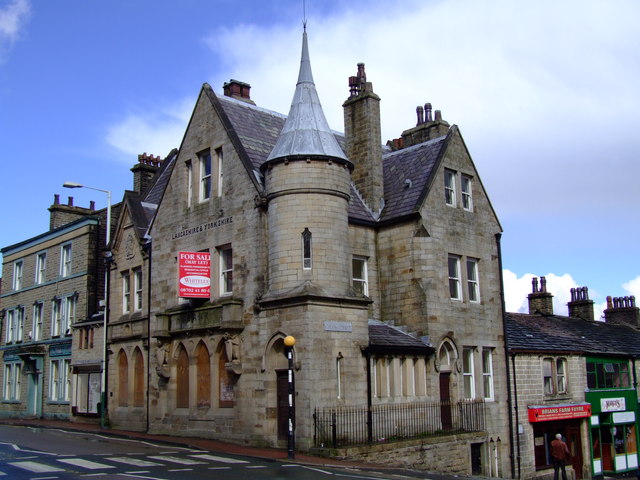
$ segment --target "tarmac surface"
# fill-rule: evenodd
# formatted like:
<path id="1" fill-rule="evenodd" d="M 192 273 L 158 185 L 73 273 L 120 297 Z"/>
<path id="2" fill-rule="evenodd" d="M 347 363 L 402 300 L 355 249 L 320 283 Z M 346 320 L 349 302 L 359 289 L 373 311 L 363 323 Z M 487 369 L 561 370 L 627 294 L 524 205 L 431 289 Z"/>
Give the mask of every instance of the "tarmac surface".
<path id="1" fill-rule="evenodd" d="M 402 477 L 435 480 L 444 480 L 477 479 L 482 477 L 467 477 L 442 474 L 361 462 L 345 461 L 295 452 L 294 459 L 288 458 L 288 453 L 286 449 L 269 448 L 261 448 L 230 443 L 217 440 L 191 437 L 149 434 L 149 433 L 108 428 L 104 428 L 97 424 L 89 423 L 81 423 L 61 420 L 1 418 L 0 424 L 45 428 L 53 428 L 71 431 L 78 431 L 131 439 L 150 441 L 171 445 L 191 447 L 221 453 L 252 457 L 267 460 L 294 463 L 311 466 L 356 469 L 362 472 L 374 473 L 384 478 L 392 474 L 395 478 Z"/>

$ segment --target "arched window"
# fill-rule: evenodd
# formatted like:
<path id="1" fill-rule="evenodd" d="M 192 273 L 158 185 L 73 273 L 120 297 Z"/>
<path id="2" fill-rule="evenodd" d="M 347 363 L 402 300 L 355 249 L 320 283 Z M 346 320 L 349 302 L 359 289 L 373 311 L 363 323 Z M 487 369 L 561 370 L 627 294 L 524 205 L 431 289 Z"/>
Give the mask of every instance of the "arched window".
<path id="1" fill-rule="evenodd" d="M 187 353 L 183 346 L 181 346 L 177 358 L 177 373 L 176 377 L 177 389 L 176 408 L 189 408 L 189 358 Z"/>
<path id="2" fill-rule="evenodd" d="M 208 408 L 211 406 L 211 372 L 209 351 L 204 343 L 200 342 L 197 349 L 197 372 L 197 407 Z"/>
<path id="3" fill-rule="evenodd" d="M 308 270 L 312 268 L 312 235 L 308 228 L 305 228 L 302 234 L 302 240 L 303 262 L 303 269 Z"/>
<path id="4" fill-rule="evenodd" d="M 225 349 L 223 345 L 219 353 L 218 363 L 219 385 L 219 407 L 224 408 L 233 407 L 235 402 L 234 383 L 232 375 L 227 370 L 226 365 L 229 360 Z"/>
<path id="5" fill-rule="evenodd" d="M 128 406 L 128 362 L 127 357 L 125 352 L 121 349 L 118 355 L 118 405 L 122 407 Z"/>
<path id="6" fill-rule="evenodd" d="M 144 406 L 145 386 L 144 358 L 139 348 L 135 348 L 133 357 L 134 361 L 134 370 L 133 407 L 140 407 Z"/>

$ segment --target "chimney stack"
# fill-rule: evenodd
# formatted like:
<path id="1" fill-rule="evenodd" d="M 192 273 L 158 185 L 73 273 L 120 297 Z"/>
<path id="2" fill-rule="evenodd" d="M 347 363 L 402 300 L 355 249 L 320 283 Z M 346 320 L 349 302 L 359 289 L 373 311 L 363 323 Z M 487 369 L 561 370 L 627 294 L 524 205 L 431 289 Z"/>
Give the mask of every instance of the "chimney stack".
<path id="1" fill-rule="evenodd" d="M 380 112 L 380 98 L 373 91 L 372 82 L 366 82 L 365 63 L 358 63 L 356 76 L 349 77 L 349 88 L 350 96 L 343 104 L 346 147 L 347 158 L 354 164 L 352 179 L 365 202 L 374 214 L 378 214 L 384 205 L 383 194 L 384 196 L 381 135 Z"/>
<path id="2" fill-rule="evenodd" d="M 407 147 L 425 142 L 432 139 L 446 135 L 450 127 L 449 123 L 442 119 L 442 114 L 440 110 L 433 110 L 431 103 L 427 103 L 423 106 L 419 106 L 416 108 L 418 119 L 415 127 L 402 132 L 402 138 L 404 142 L 404 146 Z M 432 112 L 434 117 L 432 119 Z"/>
<path id="3" fill-rule="evenodd" d="M 584 287 L 571 288 L 571 301 L 567 304 L 570 318 L 580 318 L 589 321 L 594 321 L 594 302 L 589 299 L 588 289 L 585 285 Z"/>
<path id="4" fill-rule="evenodd" d="M 635 296 L 615 297 L 607 296 L 607 308 L 604 310 L 605 322 L 620 325 L 625 325 L 640 329 L 640 309 L 635 305 Z"/>
<path id="5" fill-rule="evenodd" d="M 529 312 L 530 314 L 539 313 L 543 315 L 553 315 L 553 295 L 546 290 L 546 278 L 542 275 L 540 278 L 540 286 L 538 283 L 538 278 L 534 277 L 532 281 L 532 293 L 528 294 Z"/>
<path id="6" fill-rule="evenodd" d="M 155 157 L 144 152 L 144 153 L 138 156 L 138 163 L 131 168 L 131 172 L 133 172 L 133 190 L 140 195 L 144 195 L 151 184 L 153 178 L 159 169 L 162 163 L 162 160 L 160 156 Z"/>
<path id="7" fill-rule="evenodd" d="M 50 220 L 49 229 L 52 230 L 72 222 L 84 216 L 90 215 L 95 213 L 95 202 L 91 201 L 89 208 L 74 206 L 74 198 L 71 196 L 68 197 L 68 202 L 66 205 L 60 203 L 60 194 L 54 194 L 54 202 L 48 209 L 50 213 Z"/>
<path id="8" fill-rule="evenodd" d="M 233 98 L 255 105 L 255 102 L 251 100 L 250 95 L 250 91 L 251 87 L 250 84 L 231 79 L 229 82 L 225 82 L 223 86 L 223 91 L 224 95 Z"/>

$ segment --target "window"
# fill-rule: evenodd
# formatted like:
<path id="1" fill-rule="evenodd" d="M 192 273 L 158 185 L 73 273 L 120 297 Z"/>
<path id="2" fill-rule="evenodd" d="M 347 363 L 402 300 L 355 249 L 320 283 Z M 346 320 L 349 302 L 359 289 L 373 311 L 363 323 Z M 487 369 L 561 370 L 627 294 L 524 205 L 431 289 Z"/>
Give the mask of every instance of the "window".
<path id="1" fill-rule="evenodd" d="M 126 314 L 130 312 L 131 304 L 131 285 L 129 272 L 122 272 L 122 302 L 123 314 Z"/>
<path id="2" fill-rule="evenodd" d="M 187 208 L 190 208 L 192 204 L 193 188 L 193 168 L 190 160 L 186 162 L 187 174 Z"/>
<path id="3" fill-rule="evenodd" d="M 144 358 L 139 348 L 137 346 L 133 353 L 134 366 L 133 405 L 135 407 L 144 407 L 145 389 L 145 379 Z"/>
<path id="4" fill-rule="evenodd" d="M 456 173 L 450 170 L 445 170 L 444 175 L 445 201 L 447 205 L 454 207 L 456 206 Z"/>
<path id="5" fill-rule="evenodd" d="M 100 401 L 101 379 L 101 372 L 89 372 L 87 373 L 79 373 L 75 375 L 76 379 L 76 385 L 75 390 L 76 394 L 75 401 L 75 405 L 77 413 L 98 413 L 98 406 Z"/>
<path id="6" fill-rule="evenodd" d="M 223 155 L 222 148 L 218 148 L 215 152 L 216 152 L 216 158 L 217 184 L 216 193 L 219 198 L 222 194 L 223 180 Z"/>
<path id="7" fill-rule="evenodd" d="M 232 293 L 233 281 L 233 268 L 232 247 L 218 247 L 220 274 L 220 295 L 229 295 Z"/>
<path id="8" fill-rule="evenodd" d="M 200 167 L 200 198 L 199 196 L 201 202 L 207 200 L 211 197 L 211 166 L 211 157 L 210 152 L 207 152 L 199 155 Z"/>
<path id="9" fill-rule="evenodd" d="M 197 381 L 196 404 L 198 408 L 211 408 L 211 367 L 209 351 L 204 343 L 200 342 L 196 350 L 196 371 Z"/>
<path id="10" fill-rule="evenodd" d="M 311 241 L 312 239 L 312 235 L 308 228 L 304 228 L 306 229 L 302 232 L 302 247 L 303 259 L 302 257 L 303 265 L 303 269 L 308 270 L 312 268 L 312 245 Z"/>
<path id="11" fill-rule="evenodd" d="M 142 309 L 143 290 L 142 289 L 142 270 L 140 268 L 133 270 L 134 278 L 134 311 L 141 311 Z"/>
<path id="12" fill-rule="evenodd" d="M 464 347 L 463 352 L 463 367 L 464 389 L 464 398 L 469 399 L 475 398 L 475 387 L 474 366 L 473 347 Z"/>
<path id="13" fill-rule="evenodd" d="M 19 260 L 14 263 L 13 276 L 13 290 L 20 290 L 23 286 L 23 261 Z"/>
<path id="14" fill-rule="evenodd" d="M 630 388 L 629 364 L 625 361 L 602 359 L 587 359 L 587 385 L 589 389 L 620 388 Z"/>
<path id="15" fill-rule="evenodd" d="M 129 384 L 129 380 L 128 361 L 125 351 L 121 349 L 118 355 L 118 406 L 123 407 L 128 407 Z"/>
<path id="16" fill-rule="evenodd" d="M 20 396 L 21 368 L 21 364 L 17 362 L 15 363 L 5 363 L 4 370 L 3 397 L 4 401 L 20 401 Z"/>
<path id="17" fill-rule="evenodd" d="M 562 358 L 544 358 L 542 366 L 543 368 L 543 386 L 545 395 L 555 395 L 567 393 L 567 384 L 566 359 Z"/>
<path id="18" fill-rule="evenodd" d="M 75 317 L 75 296 L 68 296 L 66 297 L 58 297 L 53 299 L 52 306 L 52 325 L 51 336 L 57 336 L 66 335 L 70 333 L 70 327 L 72 324 Z"/>
<path id="19" fill-rule="evenodd" d="M 457 256 L 449 255 L 448 260 L 448 270 L 449 284 L 450 298 L 454 300 L 462 300 L 461 284 L 460 275 L 460 258 Z"/>
<path id="20" fill-rule="evenodd" d="M 480 300 L 479 292 L 477 260 L 473 259 L 467 259 L 467 276 L 468 294 L 468 298 L 470 302 L 479 302 Z"/>
<path id="21" fill-rule="evenodd" d="M 486 400 L 493 400 L 494 398 L 493 378 L 492 357 L 492 353 L 493 349 L 485 347 L 482 351 L 482 358 L 483 380 L 483 398 Z"/>
<path id="22" fill-rule="evenodd" d="M 50 385 L 49 396 L 51 401 L 56 402 L 68 402 L 70 399 L 70 379 L 69 375 L 70 359 L 51 360 L 50 377 Z"/>
<path id="23" fill-rule="evenodd" d="M 472 186 L 472 182 L 471 177 L 466 175 L 461 175 L 461 189 L 462 205 L 463 209 L 469 211 L 473 211 Z"/>
<path id="24" fill-rule="evenodd" d="M 20 306 L 7 311 L 7 320 L 6 343 L 20 342 L 23 340 L 24 318 L 24 307 Z"/>
<path id="25" fill-rule="evenodd" d="M 42 252 L 36 255 L 36 259 L 35 282 L 37 284 L 43 284 L 46 280 L 46 252 Z"/>
<path id="26" fill-rule="evenodd" d="M 33 333 L 32 338 L 35 342 L 43 339 L 43 304 L 39 302 L 34 304 L 33 311 Z"/>
<path id="27" fill-rule="evenodd" d="M 374 383 L 374 396 L 378 398 L 388 397 L 390 394 L 390 382 L 389 375 L 390 371 L 391 359 L 385 358 L 372 359 L 372 376 Z"/>
<path id="28" fill-rule="evenodd" d="M 60 272 L 60 277 L 66 277 L 71 274 L 71 270 L 72 264 L 71 266 L 72 256 L 72 246 L 70 243 L 64 245 L 61 247 Z"/>
<path id="29" fill-rule="evenodd" d="M 189 408 L 189 358 L 187 353 L 183 346 L 180 346 L 177 358 L 176 394 L 176 408 Z"/>
<path id="30" fill-rule="evenodd" d="M 352 260 L 353 280 L 352 278 L 353 287 L 356 293 L 364 296 L 368 295 L 368 286 L 367 259 L 363 257 L 354 256 Z"/>

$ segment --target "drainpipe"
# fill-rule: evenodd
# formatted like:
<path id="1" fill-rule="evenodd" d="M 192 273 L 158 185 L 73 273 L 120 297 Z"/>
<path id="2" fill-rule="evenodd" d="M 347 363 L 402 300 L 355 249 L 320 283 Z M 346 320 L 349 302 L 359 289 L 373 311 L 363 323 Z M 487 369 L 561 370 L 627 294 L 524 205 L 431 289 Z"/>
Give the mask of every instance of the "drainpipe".
<path id="1" fill-rule="evenodd" d="M 370 352 L 367 351 L 365 355 L 366 356 L 367 368 L 366 370 L 367 374 L 367 436 L 369 444 L 373 444 L 372 425 L 372 406 L 371 371 L 371 359 Z"/>
<path id="2" fill-rule="evenodd" d="M 513 453 L 514 450 L 514 429 L 512 413 L 513 409 L 513 404 L 511 392 L 511 381 L 509 363 L 509 357 L 508 338 L 506 328 L 506 313 L 504 289 L 503 270 L 501 244 L 501 233 L 497 233 L 495 236 L 497 249 L 499 269 L 501 308 L 502 312 L 503 334 L 505 350 L 505 357 L 507 392 L 509 435 L 510 460 L 511 468 L 511 477 L 515 478 L 515 465 Z M 520 478 L 520 471 L 518 471 L 518 478 Z M 517 432 L 515 434 L 517 437 Z"/>
<path id="3" fill-rule="evenodd" d="M 511 357 L 513 373 L 514 387 L 514 395 L 515 403 L 514 408 L 516 419 L 516 429 L 519 424 L 519 410 L 517 390 L 517 386 L 516 371 L 515 360 L 516 354 L 514 353 Z M 517 452 L 518 475 L 517 478 L 521 478 L 521 449 L 520 438 L 517 431 L 515 433 L 516 438 Z"/>
<path id="4" fill-rule="evenodd" d="M 147 325 L 148 337 L 147 360 L 147 377 L 146 400 L 146 432 L 149 432 L 150 423 L 149 419 L 150 415 L 150 388 L 151 372 L 150 365 L 152 348 L 151 325 L 151 275 L 152 267 L 152 245 L 148 243 L 145 246 L 148 253 L 148 274 L 147 297 Z"/>

